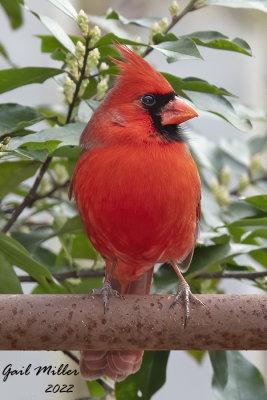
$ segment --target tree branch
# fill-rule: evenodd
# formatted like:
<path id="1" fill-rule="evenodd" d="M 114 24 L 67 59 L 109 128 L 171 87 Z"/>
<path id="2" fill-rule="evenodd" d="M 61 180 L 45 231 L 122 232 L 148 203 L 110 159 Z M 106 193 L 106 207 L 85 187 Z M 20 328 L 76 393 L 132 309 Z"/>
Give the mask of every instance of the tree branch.
<path id="1" fill-rule="evenodd" d="M 222 271 L 214 273 L 202 273 L 195 276 L 194 279 L 218 279 L 222 278 L 222 279 L 226 278 L 243 279 L 255 280 L 259 278 L 267 277 L 267 270 L 265 271 L 256 272 L 252 271 L 241 271 L 243 272 L 235 271 L 230 271 L 232 272 L 226 271 Z"/>
<path id="2" fill-rule="evenodd" d="M 187 13 L 195 10 L 199 8 L 197 5 L 198 1 L 199 0 L 191 0 L 187 5 L 182 12 L 175 17 L 173 17 L 171 22 L 168 27 L 167 27 L 163 33 L 163 34 L 167 34 Z M 147 49 L 143 52 L 142 56 L 143 58 L 153 51 L 153 47 L 147 47 Z"/>
<path id="3" fill-rule="evenodd" d="M 52 157 L 47 157 L 47 158 L 40 169 L 38 174 L 33 185 L 28 193 L 25 197 L 21 204 L 16 208 L 12 214 L 11 218 L 7 221 L 6 225 L 2 228 L 2 233 L 4 233 L 8 232 L 19 216 L 23 211 L 23 210 L 31 204 L 32 200 L 35 196 L 36 192 L 43 177 L 48 168 L 50 163 L 52 159 Z"/>
<path id="4" fill-rule="evenodd" d="M 197 275 L 192 279 L 220 279 L 218 278 L 227 279 L 231 278 L 238 279 L 244 279 L 255 280 L 259 278 L 267 277 L 267 270 L 259 272 L 249 271 L 243 272 L 235 271 L 222 271 L 214 273 L 202 273 Z M 63 281 L 70 278 L 75 278 L 80 279 L 78 278 L 100 277 L 104 277 L 105 273 L 105 269 L 94 270 L 90 269 L 88 270 L 82 269 L 84 270 L 78 270 L 61 273 L 53 274 L 54 278 L 59 281 Z M 18 276 L 19 280 L 24 283 L 31 282 L 37 282 L 30 276 Z"/>
<path id="5" fill-rule="evenodd" d="M 85 349 L 100 350 L 132 350 L 136 349 L 157 350 L 164 350 L 195 349 L 199 350 L 232 349 L 251 349 L 260 350 L 267 349 L 267 295 L 199 295 L 198 298 L 204 303 L 205 307 L 191 303 L 191 317 L 185 330 L 184 327 L 184 306 L 177 304 L 174 308 L 170 308 L 174 297 L 170 295 L 126 295 L 125 300 L 113 297 L 109 298 L 109 308 L 105 314 L 103 310 L 103 300 L 101 296 L 79 295 L 0 295 L 0 309 L 1 333 L 0 350 L 81 350 Z"/>
<path id="6" fill-rule="evenodd" d="M 2 233 L 7 233 L 16 221 L 19 216 L 23 211 L 26 207 L 30 207 L 39 196 L 36 195 L 39 185 L 50 164 L 52 157 L 48 156 L 40 169 L 38 174 L 32 187 L 22 202 L 14 211 L 11 217 L 7 222 L 3 229 L 2 228 Z M 72 114 L 75 104 L 77 100 L 81 84 L 83 80 L 86 68 L 88 54 L 90 49 L 88 47 L 89 38 L 86 39 L 86 49 L 81 72 L 80 77 L 77 83 L 71 104 L 70 103 L 65 125 L 71 123 Z"/>

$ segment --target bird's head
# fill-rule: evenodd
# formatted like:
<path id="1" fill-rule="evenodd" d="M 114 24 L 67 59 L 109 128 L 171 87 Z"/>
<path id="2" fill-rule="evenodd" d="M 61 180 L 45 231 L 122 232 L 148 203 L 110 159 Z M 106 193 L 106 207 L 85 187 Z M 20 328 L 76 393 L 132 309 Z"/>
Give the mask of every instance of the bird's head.
<path id="1" fill-rule="evenodd" d="M 171 85 L 164 77 L 142 58 L 124 45 L 113 43 L 118 48 L 124 60 L 111 59 L 118 67 L 120 73 L 114 86 L 108 93 L 90 121 L 81 138 L 81 143 L 83 147 L 88 148 L 89 141 L 91 147 L 100 143 L 124 143 L 131 144 L 155 142 L 155 140 L 162 143 L 179 142 L 183 141 L 183 137 L 180 124 L 198 115 L 193 107 L 184 100 L 177 96 Z"/>

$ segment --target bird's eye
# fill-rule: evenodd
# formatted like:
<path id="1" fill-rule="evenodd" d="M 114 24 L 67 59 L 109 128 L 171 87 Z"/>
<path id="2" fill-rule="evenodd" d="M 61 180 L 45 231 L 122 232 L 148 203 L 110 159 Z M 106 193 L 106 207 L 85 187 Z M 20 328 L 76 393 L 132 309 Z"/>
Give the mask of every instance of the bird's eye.
<path id="1" fill-rule="evenodd" d="M 142 96 L 141 101 L 143 105 L 150 107 L 154 106 L 156 102 L 156 99 L 154 95 L 152 94 L 146 94 Z"/>

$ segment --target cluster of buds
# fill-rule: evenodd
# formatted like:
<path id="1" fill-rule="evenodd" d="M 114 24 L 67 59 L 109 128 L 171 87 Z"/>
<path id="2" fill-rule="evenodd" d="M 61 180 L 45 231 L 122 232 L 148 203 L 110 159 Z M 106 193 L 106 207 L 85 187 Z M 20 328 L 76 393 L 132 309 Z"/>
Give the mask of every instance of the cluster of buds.
<path id="1" fill-rule="evenodd" d="M 179 7 L 178 3 L 174 0 L 170 6 L 169 9 L 169 11 L 171 15 L 172 19 L 176 19 L 178 14 L 179 8 Z"/>
<path id="2" fill-rule="evenodd" d="M 86 75 L 89 75 L 93 68 L 97 66 L 99 62 L 100 57 L 100 53 L 98 49 L 99 48 L 92 49 L 89 53 L 87 58 L 86 71 L 85 70 Z"/>
<path id="3" fill-rule="evenodd" d="M 77 84 L 81 77 L 81 73 L 83 73 L 82 79 L 79 90 L 78 97 L 82 97 L 89 82 L 88 78 L 91 72 L 99 63 L 100 55 L 98 48 L 94 48 L 101 36 L 101 32 L 100 27 L 96 26 L 90 30 L 88 26 L 88 17 L 82 9 L 77 16 L 77 23 L 81 30 L 85 40 L 85 43 L 80 40 L 76 43 L 74 54 L 68 53 L 66 57 L 66 66 L 70 73 L 65 79 L 63 86 L 63 89 L 67 103 L 71 104 L 73 100 L 73 95 Z"/>
<path id="4" fill-rule="evenodd" d="M 169 22 L 167 18 L 168 17 L 164 17 L 158 24 L 158 22 L 154 23 L 150 29 L 149 43 L 152 44 L 154 43 L 153 38 L 156 34 L 161 33 L 165 33 L 167 29 L 169 26 Z"/>
<path id="5" fill-rule="evenodd" d="M 229 204 L 229 192 L 227 188 L 227 187 L 222 184 L 220 184 L 216 178 L 212 180 L 210 186 L 212 192 L 217 202 L 220 206 L 225 206 Z"/>
<path id="6" fill-rule="evenodd" d="M 66 76 L 63 86 L 63 89 L 66 101 L 67 101 L 67 103 L 71 104 L 72 102 L 75 88 L 75 84 L 73 80 L 68 76 Z"/>
<path id="7" fill-rule="evenodd" d="M 96 26 L 90 30 L 88 25 L 89 23 L 88 17 L 86 14 L 83 10 L 80 10 L 77 17 L 77 23 L 80 28 L 85 39 L 89 38 L 89 48 L 93 48 L 101 36 L 101 32 L 100 27 Z"/>
<path id="8" fill-rule="evenodd" d="M 11 139 L 12 138 L 8 136 L 4 138 L 0 143 L 0 152 L 3 152 L 8 150 L 9 143 Z"/>
<path id="9" fill-rule="evenodd" d="M 136 54 L 141 56 L 141 46 L 137 45 L 132 45 L 132 49 Z M 141 38 L 140 36 L 136 36 L 134 40 L 137 43 L 141 43 Z"/>
<path id="10" fill-rule="evenodd" d="M 246 189 L 250 182 L 250 179 L 247 173 L 245 173 L 241 175 L 239 179 L 238 186 L 238 192 L 240 193 L 242 192 Z"/>
<path id="11" fill-rule="evenodd" d="M 228 187 L 230 183 L 231 177 L 231 169 L 226 164 L 221 170 L 219 180 L 220 178 L 220 182 L 216 179 L 217 178 L 213 179 L 210 185 L 211 190 L 217 202 L 220 206 L 225 206 L 229 204 L 229 192 Z"/>
<path id="12" fill-rule="evenodd" d="M 262 158 L 261 153 L 257 153 L 251 158 L 250 167 L 250 171 L 252 179 L 261 171 L 262 167 Z"/>
<path id="13" fill-rule="evenodd" d="M 88 36 L 88 17 L 84 11 L 82 10 L 80 10 L 77 17 L 77 23 L 81 30 L 85 38 L 86 37 Z"/>
<path id="14" fill-rule="evenodd" d="M 108 88 L 109 76 L 107 73 L 106 75 L 102 76 L 100 80 L 97 85 L 97 89 L 96 100 L 101 101 L 104 96 Z M 99 71 L 103 71 L 108 69 L 108 65 L 104 62 L 100 64 Z"/>

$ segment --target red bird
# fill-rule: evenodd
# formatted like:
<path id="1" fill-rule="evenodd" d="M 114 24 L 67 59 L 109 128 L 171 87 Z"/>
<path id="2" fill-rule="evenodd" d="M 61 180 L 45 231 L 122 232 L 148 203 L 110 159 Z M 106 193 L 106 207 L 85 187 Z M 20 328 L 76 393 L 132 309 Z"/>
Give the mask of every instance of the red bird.
<path id="1" fill-rule="evenodd" d="M 69 194 L 74 190 L 77 206 L 84 223 L 87 234 L 93 245 L 105 259 L 106 271 L 103 289 L 93 291 L 103 295 L 105 312 L 109 295 L 136 294 L 145 294 L 149 293 L 155 263 L 170 262 L 181 282 L 173 304 L 182 301 L 185 308 L 185 324 L 189 314 L 189 301 L 200 302 L 191 292 L 181 273 L 186 271 L 190 264 L 197 237 L 200 214 L 201 185 L 196 165 L 186 145 L 180 124 L 198 115 L 196 111 L 177 95 L 166 79 L 143 59 L 123 45 L 115 44 L 125 61 L 112 60 L 119 68 L 120 74 L 114 87 L 109 91 L 104 100 L 95 112 L 82 134 L 80 142 L 83 152 L 76 166 Z M 125 379 L 128 375 L 137 371 L 141 366 L 143 351 L 88 351 L 82 353 L 80 364 L 81 373 L 88 379 L 96 379 L 104 374 L 117 381 Z"/>

